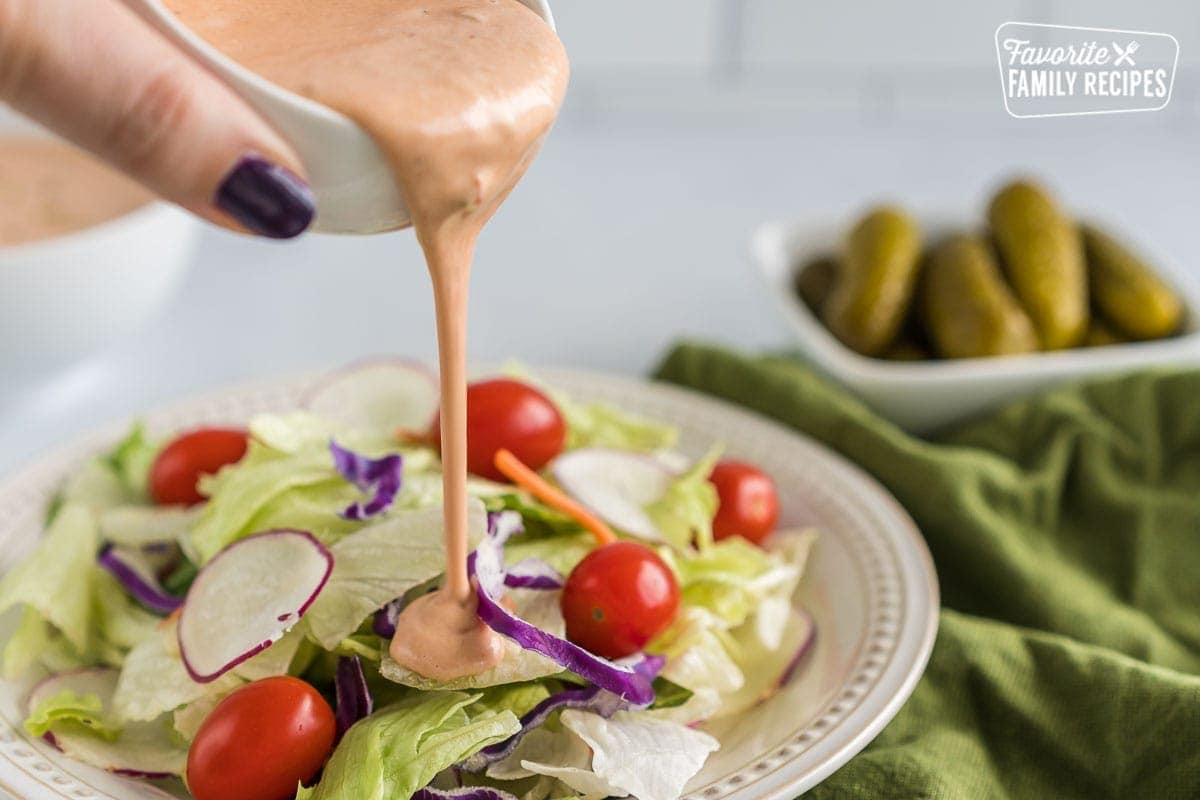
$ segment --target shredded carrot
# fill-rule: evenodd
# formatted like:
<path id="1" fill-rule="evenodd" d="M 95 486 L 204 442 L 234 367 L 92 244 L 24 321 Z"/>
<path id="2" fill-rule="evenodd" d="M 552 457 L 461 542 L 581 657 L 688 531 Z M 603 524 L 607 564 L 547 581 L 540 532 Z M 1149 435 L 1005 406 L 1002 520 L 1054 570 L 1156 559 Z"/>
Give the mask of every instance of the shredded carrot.
<path id="1" fill-rule="evenodd" d="M 616 541 L 616 536 L 608 525 L 579 503 L 551 484 L 506 449 L 501 449 L 495 453 L 494 464 L 499 471 L 514 483 L 551 507 L 572 517 L 591 533 L 602 546 Z"/>
<path id="2" fill-rule="evenodd" d="M 157 627 L 161 630 L 167 629 L 172 623 L 177 622 L 181 615 L 183 610 L 183 606 L 180 606 L 159 622 Z"/>

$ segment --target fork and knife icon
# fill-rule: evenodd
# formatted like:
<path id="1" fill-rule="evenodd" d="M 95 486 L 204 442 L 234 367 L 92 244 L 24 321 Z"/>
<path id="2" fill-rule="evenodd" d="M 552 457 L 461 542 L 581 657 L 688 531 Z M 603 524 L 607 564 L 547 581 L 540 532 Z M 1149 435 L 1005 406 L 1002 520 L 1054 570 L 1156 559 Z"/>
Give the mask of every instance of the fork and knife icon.
<path id="1" fill-rule="evenodd" d="M 1136 40 L 1132 40 L 1124 49 L 1116 42 L 1112 42 L 1112 47 L 1116 57 L 1113 63 L 1114 67 L 1126 64 L 1130 66 L 1137 66 L 1132 57 L 1135 52 L 1139 49 L 1139 44 Z"/>

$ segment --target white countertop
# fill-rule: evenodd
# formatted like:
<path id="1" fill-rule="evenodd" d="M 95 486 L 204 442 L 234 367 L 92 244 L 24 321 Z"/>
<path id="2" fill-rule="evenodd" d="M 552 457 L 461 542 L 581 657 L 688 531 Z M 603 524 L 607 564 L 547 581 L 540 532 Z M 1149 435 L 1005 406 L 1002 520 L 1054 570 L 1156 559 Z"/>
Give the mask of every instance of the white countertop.
<path id="1" fill-rule="evenodd" d="M 1195 192 L 1200 180 L 1193 128 L 1115 117 L 1019 122 L 996 115 L 955 125 L 889 126 L 798 119 L 757 129 L 705 119 L 702 124 L 640 124 L 617 120 L 571 120 L 553 134 L 544 154 L 481 240 L 473 285 L 471 350 L 474 360 L 497 362 L 513 357 L 532 363 L 643 373 L 680 337 L 699 337 L 750 350 L 786 346 L 789 335 L 755 279 L 744 250 L 749 232 L 764 219 L 802 215 L 843 216 L 868 200 L 892 196 L 920 209 L 980 212 L 990 186 L 1015 169 L 1042 174 L 1074 207 L 1094 210 L 1175 257 L 1178 268 L 1196 271 Z M 357 239 L 314 236 L 282 245 L 213 232 L 206 233 L 196 264 L 172 305 L 141 335 L 47 378 L 8 378 L 0 404 L 0 474 L 95 425 L 225 383 L 341 364 L 365 355 L 394 352 L 430 359 L 435 352 L 429 285 L 411 233 Z"/>

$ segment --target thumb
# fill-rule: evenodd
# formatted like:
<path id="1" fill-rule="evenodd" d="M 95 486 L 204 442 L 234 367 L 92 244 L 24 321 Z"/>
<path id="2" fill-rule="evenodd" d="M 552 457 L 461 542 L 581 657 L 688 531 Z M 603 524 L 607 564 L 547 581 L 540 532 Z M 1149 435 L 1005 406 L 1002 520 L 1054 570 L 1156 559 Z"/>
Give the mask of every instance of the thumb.
<path id="1" fill-rule="evenodd" d="M 296 236 L 308 227 L 315 214 L 314 196 L 301 176 L 302 168 L 292 149 L 230 89 L 182 53 L 116 0 L 0 0 L 0 99 L 135 178 L 161 196 L 217 224 L 275 238 Z"/>

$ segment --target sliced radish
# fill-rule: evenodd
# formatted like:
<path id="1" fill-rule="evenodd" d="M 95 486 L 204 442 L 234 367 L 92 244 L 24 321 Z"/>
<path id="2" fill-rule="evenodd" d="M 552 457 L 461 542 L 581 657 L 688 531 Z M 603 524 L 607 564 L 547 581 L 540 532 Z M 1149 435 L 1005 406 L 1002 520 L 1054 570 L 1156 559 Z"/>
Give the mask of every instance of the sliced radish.
<path id="1" fill-rule="evenodd" d="M 182 774 L 186 761 L 187 749 L 172 739 L 169 726 L 163 718 L 154 721 L 123 724 L 119 735 L 111 741 L 88 731 L 84 726 L 68 723 L 58 723 L 44 738 L 68 757 L 121 775 L 150 778 L 165 778 Z M 28 699 L 30 713 L 45 701 L 69 691 L 78 696 L 95 695 L 101 700 L 102 714 L 107 716 L 110 712 L 119 674 L 117 669 L 95 668 L 69 672 L 49 678 L 35 686 Z"/>
<path id="2" fill-rule="evenodd" d="M 664 496 L 676 474 L 654 456 L 600 448 L 587 448 L 568 452 L 558 457 L 551 466 L 553 476 L 566 492 L 619 530 L 647 540 L 662 541 L 661 534 L 644 509 Z"/>
<path id="3" fill-rule="evenodd" d="M 395 359 L 379 359 L 359 363 L 333 373 L 316 386 L 304 404 L 313 413 L 358 429 L 392 433 L 398 431 L 424 431 L 429 428 L 438 407 L 440 394 L 436 377 L 428 368 L 414 362 Z"/>
<path id="4" fill-rule="evenodd" d="M 211 681 L 275 643 L 300 620 L 324 587 L 333 569 L 333 553 L 307 531 L 281 530 L 256 534 L 233 543 L 215 556 L 199 573 L 188 592 L 178 625 L 178 640 L 183 661 L 192 679 L 203 684 Z"/>

